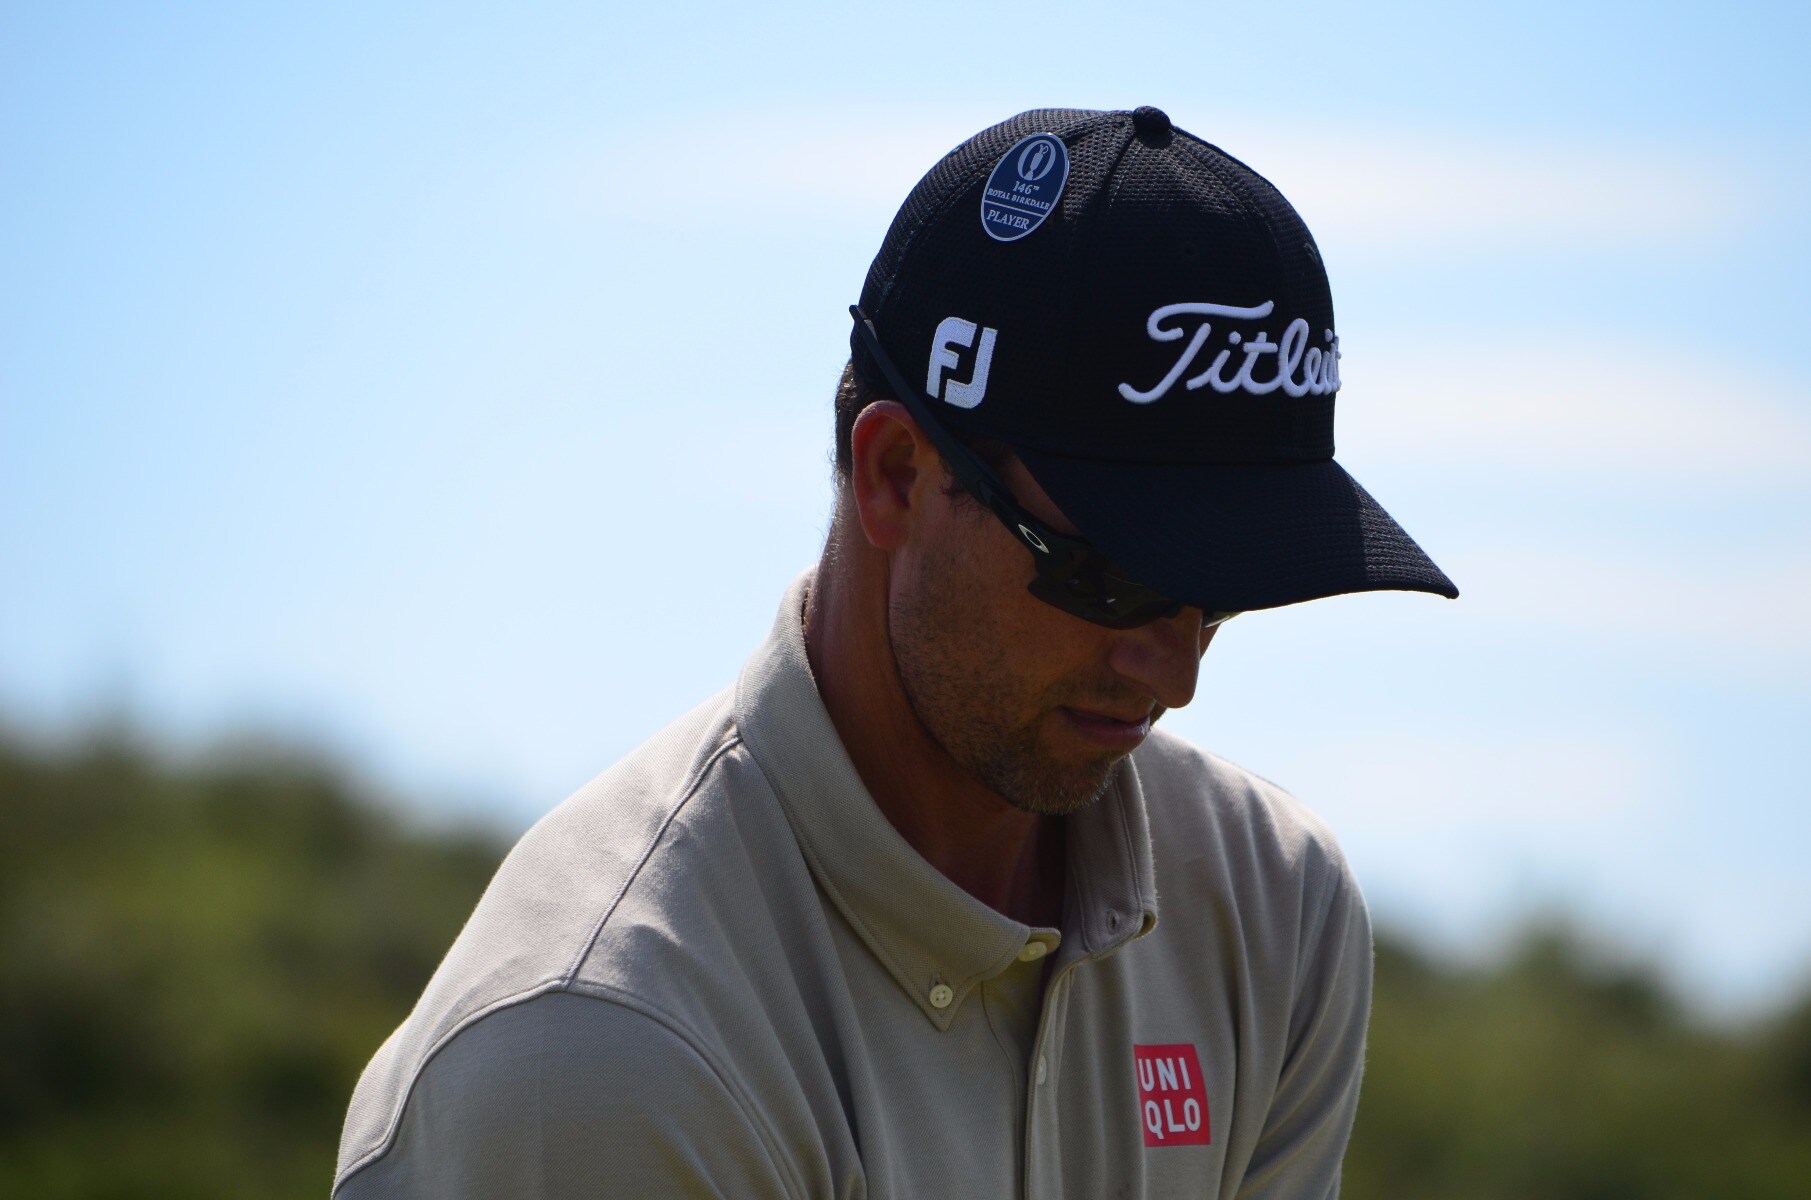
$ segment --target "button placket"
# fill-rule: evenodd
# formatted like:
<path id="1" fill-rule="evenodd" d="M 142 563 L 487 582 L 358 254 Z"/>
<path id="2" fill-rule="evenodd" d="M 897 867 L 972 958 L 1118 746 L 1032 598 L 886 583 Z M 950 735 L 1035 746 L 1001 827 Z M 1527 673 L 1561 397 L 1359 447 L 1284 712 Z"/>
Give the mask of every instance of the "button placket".
<path id="1" fill-rule="evenodd" d="M 1040 1193 L 1038 1181 L 1050 1182 L 1052 1167 L 1061 1168 L 1043 1160 L 1059 1142 L 1056 1135 L 1057 1117 L 1052 1071 L 1061 1067 L 1053 1068 L 1049 1060 L 1057 1051 L 1066 1021 L 1066 1001 L 1073 975 L 1079 963 L 1078 959 L 1065 964 L 1049 983 L 1033 1049 L 1033 1083 L 1027 1099 L 1024 1175 L 1028 1197 Z"/>
<path id="2" fill-rule="evenodd" d="M 1066 1027 L 1067 1003 L 1076 964 L 1072 965 L 1053 981 L 1046 999 L 1045 1011 L 1048 1018 L 1041 1031 L 1037 1051 L 1041 1068 L 1050 1071 L 1060 1071 L 1061 1065 L 1060 1049 Z"/>

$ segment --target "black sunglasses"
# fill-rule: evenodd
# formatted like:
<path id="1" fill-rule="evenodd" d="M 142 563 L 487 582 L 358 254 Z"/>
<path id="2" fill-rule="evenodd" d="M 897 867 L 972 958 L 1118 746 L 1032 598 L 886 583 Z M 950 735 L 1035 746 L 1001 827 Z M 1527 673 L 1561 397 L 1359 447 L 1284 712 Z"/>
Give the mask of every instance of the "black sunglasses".
<path id="1" fill-rule="evenodd" d="M 985 505 L 1031 551 L 1037 575 L 1027 586 L 1033 596 L 1067 613 L 1107 628 L 1126 629 L 1178 614 L 1185 605 L 1128 578 L 1105 555 L 1084 540 L 1058 533 L 1019 505 L 1003 482 L 975 455 L 944 428 L 915 389 L 908 385 L 882 346 L 871 320 L 856 306 L 850 308 L 858 335 L 881 369 L 893 391 L 938 448 L 961 486 Z M 1217 625 L 1237 613 L 1226 611 L 1205 611 L 1203 627 Z"/>

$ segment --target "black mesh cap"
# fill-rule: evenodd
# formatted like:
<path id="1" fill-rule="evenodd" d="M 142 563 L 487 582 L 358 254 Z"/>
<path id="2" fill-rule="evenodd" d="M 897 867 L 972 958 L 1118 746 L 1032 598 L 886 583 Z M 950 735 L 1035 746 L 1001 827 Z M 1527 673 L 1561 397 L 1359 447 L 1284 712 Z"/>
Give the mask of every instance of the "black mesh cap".
<path id="1" fill-rule="evenodd" d="M 907 197 L 869 271 L 860 301 L 889 355 L 949 429 L 1006 442 L 1081 533 L 1135 578 L 1180 600 L 1214 610 L 1271 607 L 1346 592 L 1398 588 L 1457 596 L 1453 583 L 1332 458 L 1339 352 L 1329 287 L 1318 249 L 1296 212 L 1272 185 L 1241 162 L 1172 124 L 1157 108 L 1132 111 L 1032 110 L 975 135 L 934 166 Z M 881 393 L 891 390 L 856 339 L 855 368 Z"/>

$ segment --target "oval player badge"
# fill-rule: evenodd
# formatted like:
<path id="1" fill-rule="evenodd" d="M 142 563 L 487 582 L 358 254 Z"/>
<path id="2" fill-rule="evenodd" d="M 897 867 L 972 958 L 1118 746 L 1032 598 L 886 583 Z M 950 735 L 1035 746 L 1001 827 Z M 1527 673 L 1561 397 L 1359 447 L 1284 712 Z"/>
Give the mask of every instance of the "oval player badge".
<path id="1" fill-rule="evenodd" d="M 1055 209 L 1067 179 L 1069 164 L 1064 142 L 1051 133 L 1037 133 L 1021 139 L 999 160 L 986 182 L 981 204 L 981 218 L 986 234 L 998 241 L 1011 243 L 1035 231 Z"/>

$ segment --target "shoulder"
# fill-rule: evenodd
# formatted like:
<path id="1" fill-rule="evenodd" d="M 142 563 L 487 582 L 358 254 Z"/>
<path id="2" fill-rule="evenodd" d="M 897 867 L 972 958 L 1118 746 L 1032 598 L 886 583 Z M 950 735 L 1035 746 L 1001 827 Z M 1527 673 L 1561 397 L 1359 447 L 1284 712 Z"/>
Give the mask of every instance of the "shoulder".
<path id="1" fill-rule="evenodd" d="M 452 1062 L 469 1061 L 473 1046 L 508 1046 L 503 1035 L 526 1036 L 557 1016 L 606 1024 L 623 1022 L 601 999 L 555 995 L 575 990 L 608 991 L 593 969 L 606 929 L 630 920 L 647 920 L 647 879 L 673 880 L 672 865 L 717 844 L 746 842 L 736 830 L 715 834 L 727 798 L 761 787 L 761 780 L 740 746 L 727 691 L 685 714 L 542 818 L 511 850 L 410 1016 L 379 1050 L 360 1079 L 342 1137 L 340 1159 L 342 1172 L 380 1153 L 392 1138 L 419 1077 L 447 1048 L 484 1028 Z M 592 1044 L 616 1046 L 621 1039 L 598 1039 Z M 492 1066 L 515 1058 L 479 1058 Z"/>
<path id="2" fill-rule="evenodd" d="M 1164 911 L 1214 911 L 1250 932 L 1266 928 L 1268 944 L 1299 950 L 1317 942 L 1328 920 L 1365 919 L 1363 897 L 1333 830 L 1316 813 L 1283 788 L 1168 731 L 1155 731 L 1132 757 L 1145 803 Z"/>
<path id="3" fill-rule="evenodd" d="M 334 1194 L 342 1200 L 371 1196 L 478 1197 L 693 1194 L 788 1194 L 769 1138 L 732 1079 L 655 1010 L 630 1003 L 558 991 L 491 1011 L 463 1028 L 433 1055 L 418 1075 L 392 1138 L 376 1152 L 343 1166 Z"/>
<path id="4" fill-rule="evenodd" d="M 1280 786 L 1173 733 L 1155 729 L 1132 757 L 1146 802 L 1154 840 L 1168 836 L 1199 855 L 1238 845 L 1276 859 L 1277 865 L 1317 875 L 1350 873 L 1332 829 L 1310 808 Z"/>

